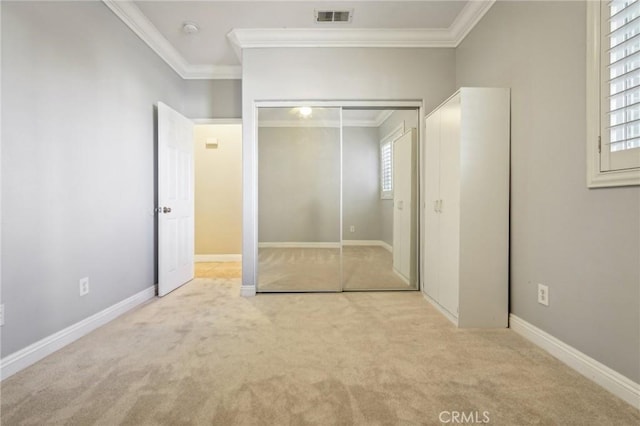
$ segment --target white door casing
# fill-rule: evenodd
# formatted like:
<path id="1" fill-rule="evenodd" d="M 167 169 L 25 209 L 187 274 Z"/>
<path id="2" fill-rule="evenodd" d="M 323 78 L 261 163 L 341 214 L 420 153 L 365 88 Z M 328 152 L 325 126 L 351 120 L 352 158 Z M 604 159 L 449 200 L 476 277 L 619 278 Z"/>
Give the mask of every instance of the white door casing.
<path id="1" fill-rule="evenodd" d="M 159 101 L 158 102 L 158 210 L 159 272 L 158 295 L 163 296 L 194 278 L 194 158 L 193 148 L 194 132 L 193 122 Z"/>

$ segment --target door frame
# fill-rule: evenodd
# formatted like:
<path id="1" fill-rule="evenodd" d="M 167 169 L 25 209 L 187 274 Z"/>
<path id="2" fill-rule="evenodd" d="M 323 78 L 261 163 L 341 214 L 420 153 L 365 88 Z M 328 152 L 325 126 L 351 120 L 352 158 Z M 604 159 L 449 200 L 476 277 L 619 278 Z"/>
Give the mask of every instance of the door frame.
<path id="1" fill-rule="evenodd" d="M 422 263 L 420 259 L 423 243 L 423 215 L 424 211 L 421 196 L 423 173 L 423 165 L 422 150 L 424 135 L 422 128 L 424 121 L 424 109 L 423 100 L 325 100 L 302 99 L 298 100 L 254 100 L 251 111 L 253 125 L 251 129 L 250 150 L 254 154 L 251 169 L 253 178 L 251 184 L 254 189 L 252 201 L 249 206 L 242 207 L 249 209 L 254 231 L 253 237 L 250 241 L 253 266 L 253 276 L 250 277 L 253 284 L 252 288 L 245 288 L 244 282 L 246 278 L 243 278 L 242 296 L 254 296 L 258 288 L 258 238 L 259 234 L 258 221 L 258 152 L 258 136 L 259 124 L 257 118 L 259 108 L 293 108 L 302 105 L 314 108 L 385 109 L 400 109 L 407 108 L 416 109 L 418 114 L 417 124 L 418 140 L 417 154 L 418 160 L 417 166 L 418 170 L 417 183 L 417 198 L 416 207 L 418 216 L 417 225 L 418 241 L 416 245 L 416 256 L 417 290 L 422 291 Z M 342 222 L 342 188 L 341 190 L 341 218 Z M 342 124 L 340 131 L 342 147 Z M 243 257 L 243 262 L 250 260 Z"/>

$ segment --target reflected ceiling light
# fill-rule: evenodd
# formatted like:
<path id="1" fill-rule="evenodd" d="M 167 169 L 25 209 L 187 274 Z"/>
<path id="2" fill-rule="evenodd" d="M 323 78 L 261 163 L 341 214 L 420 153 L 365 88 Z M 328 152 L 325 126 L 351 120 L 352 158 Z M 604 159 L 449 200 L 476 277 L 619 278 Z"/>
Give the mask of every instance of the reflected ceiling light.
<path id="1" fill-rule="evenodd" d="M 199 31 L 199 29 L 198 25 L 192 22 L 185 22 L 183 25 L 182 29 L 185 34 L 193 34 Z"/>
<path id="2" fill-rule="evenodd" d="M 312 108 L 307 106 L 305 106 L 299 108 L 299 113 L 301 117 L 306 118 L 311 116 L 312 112 Z"/>

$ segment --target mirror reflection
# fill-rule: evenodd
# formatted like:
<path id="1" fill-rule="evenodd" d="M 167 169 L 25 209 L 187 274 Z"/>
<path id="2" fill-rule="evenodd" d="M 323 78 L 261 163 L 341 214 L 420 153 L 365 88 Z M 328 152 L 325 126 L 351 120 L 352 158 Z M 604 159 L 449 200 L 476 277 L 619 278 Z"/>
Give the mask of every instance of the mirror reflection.
<path id="1" fill-rule="evenodd" d="M 418 114 L 416 110 L 343 110 L 343 117 L 343 246 L 343 290 L 417 290 L 416 258 L 417 230 L 416 197 L 417 183 L 417 131 Z"/>
<path id="2" fill-rule="evenodd" d="M 418 208 L 417 196 L 418 162 L 417 141 L 418 109 L 383 110 L 379 109 L 299 108 L 259 108 L 258 113 L 258 292 L 401 290 L 418 290 L 417 262 Z"/>
<path id="3" fill-rule="evenodd" d="M 294 108 L 259 108 L 258 116 L 258 290 L 263 291 L 337 291 L 341 290 L 340 273 L 340 167 L 341 163 L 340 130 L 340 110 L 336 108 L 311 108 L 302 106 Z"/>

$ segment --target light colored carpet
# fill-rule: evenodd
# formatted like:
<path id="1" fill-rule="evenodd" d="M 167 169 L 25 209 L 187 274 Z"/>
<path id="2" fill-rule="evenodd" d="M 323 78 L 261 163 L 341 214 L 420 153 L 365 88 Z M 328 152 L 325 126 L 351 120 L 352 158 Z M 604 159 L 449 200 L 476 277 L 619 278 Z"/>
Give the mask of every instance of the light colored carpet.
<path id="1" fill-rule="evenodd" d="M 382 290 L 413 290 L 417 288 L 408 286 L 393 270 L 393 254 L 380 246 L 343 246 L 340 258 L 340 249 L 320 248 L 259 248 L 258 291 L 262 292 L 279 291 L 317 291 Z"/>
<path id="2" fill-rule="evenodd" d="M 422 298 L 420 292 L 330 293 L 261 295 L 251 298 L 239 297 L 240 278 L 217 278 L 199 278 L 161 299 L 157 299 L 99 329 L 2 383 L 2 425 L 424 425 L 436 425 L 441 411 L 488 412 L 491 425 L 640 425 L 640 413 L 509 330 L 457 330 Z M 234 268 L 238 265 L 225 264 L 217 269 Z"/>
<path id="3" fill-rule="evenodd" d="M 340 276 L 341 272 L 340 249 L 336 248 L 259 248 L 258 255 L 258 291 L 339 291 L 341 287 Z"/>
<path id="4" fill-rule="evenodd" d="M 379 246 L 343 246 L 343 273 L 342 277 L 344 290 L 415 290 L 417 287 L 411 287 L 396 274 L 393 270 L 393 254 L 384 248 Z"/>

